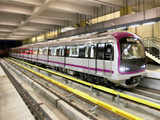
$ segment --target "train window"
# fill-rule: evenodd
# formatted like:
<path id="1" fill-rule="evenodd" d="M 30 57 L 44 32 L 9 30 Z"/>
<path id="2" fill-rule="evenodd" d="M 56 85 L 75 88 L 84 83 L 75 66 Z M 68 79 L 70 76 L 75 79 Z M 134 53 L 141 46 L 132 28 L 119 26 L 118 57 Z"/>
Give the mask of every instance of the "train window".
<path id="1" fill-rule="evenodd" d="M 58 47 L 56 50 L 56 56 L 59 56 L 60 54 L 60 49 Z"/>
<path id="2" fill-rule="evenodd" d="M 59 48 L 59 56 L 62 56 L 62 48 Z"/>
<path id="3" fill-rule="evenodd" d="M 70 56 L 73 57 L 77 57 L 78 55 L 78 50 L 76 46 L 75 47 L 71 47 L 70 50 Z"/>
<path id="4" fill-rule="evenodd" d="M 48 55 L 48 48 L 43 48 L 42 53 L 43 51 L 43 55 Z"/>
<path id="5" fill-rule="evenodd" d="M 55 47 L 51 47 L 50 50 L 50 51 L 49 55 L 52 56 L 56 56 L 56 48 Z"/>
<path id="6" fill-rule="evenodd" d="M 104 55 L 105 43 L 100 43 L 99 45 L 98 43 L 97 55 L 97 59 L 104 59 Z"/>
<path id="7" fill-rule="evenodd" d="M 39 48 L 39 53 L 37 54 L 42 55 L 43 55 L 43 49 L 41 48 Z"/>
<path id="8" fill-rule="evenodd" d="M 79 46 L 79 57 L 81 58 L 85 58 L 85 46 Z"/>
<path id="9" fill-rule="evenodd" d="M 65 48 L 63 47 L 61 52 L 61 56 L 64 57 L 65 55 Z"/>
<path id="10" fill-rule="evenodd" d="M 105 52 L 104 54 L 105 60 L 113 60 L 114 58 L 114 49 L 112 43 L 106 43 Z"/>
<path id="11" fill-rule="evenodd" d="M 36 55 L 38 54 L 38 49 L 33 48 L 33 54 Z"/>
<path id="12" fill-rule="evenodd" d="M 89 56 L 89 47 L 87 45 L 85 48 L 85 58 L 88 58 Z"/>
<path id="13" fill-rule="evenodd" d="M 48 51 L 48 55 L 51 56 L 51 49 L 49 47 Z"/>
<path id="14" fill-rule="evenodd" d="M 66 53 L 66 57 L 69 57 L 70 53 L 70 48 L 68 46 L 65 51 Z"/>

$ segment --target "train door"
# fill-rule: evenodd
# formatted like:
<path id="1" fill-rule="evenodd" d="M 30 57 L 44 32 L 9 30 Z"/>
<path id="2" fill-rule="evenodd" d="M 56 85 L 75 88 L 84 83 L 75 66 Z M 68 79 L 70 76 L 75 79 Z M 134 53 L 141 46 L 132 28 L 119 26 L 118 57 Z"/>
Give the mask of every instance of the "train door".
<path id="1" fill-rule="evenodd" d="M 97 64 L 96 57 L 96 44 L 92 45 L 89 45 L 89 49 L 87 50 L 89 50 L 88 54 L 89 52 L 88 56 L 89 54 L 88 65 L 89 68 L 88 71 L 89 69 L 88 73 L 91 74 L 95 75 L 97 70 L 95 69 L 97 69 L 96 64 Z"/>
<path id="2" fill-rule="evenodd" d="M 46 48 L 39 48 L 38 57 L 38 62 L 44 64 L 48 64 L 48 47 L 44 47 Z"/>
<path id="3" fill-rule="evenodd" d="M 112 64 L 114 53 L 113 44 L 111 43 L 99 43 L 97 47 L 97 65 L 96 63 L 97 67 L 97 75 L 104 76 L 111 76 L 112 74 Z"/>
<path id="4" fill-rule="evenodd" d="M 105 44 L 104 55 L 104 71 L 105 75 L 110 76 L 112 75 L 113 71 L 112 67 L 114 58 L 114 50 L 113 43 L 111 42 L 109 42 Z"/>
<path id="5" fill-rule="evenodd" d="M 31 48 L 30 53 L 30 58 L 31 56 L 30 61 L 32 61 L 33 52 L 33 48 Z"/>
<path id="6" fill-rule="evenodd" d="M 104 55 L 105 49 L 104 51 L 105 47 L 105 43 L 98 43 L 97 48 L 97 55 L 96 68 L 97 72 L 96 70 L 97 74 L 97 75 L 102 76 L 104 75 L 105 69 L 105 64 Z"/>

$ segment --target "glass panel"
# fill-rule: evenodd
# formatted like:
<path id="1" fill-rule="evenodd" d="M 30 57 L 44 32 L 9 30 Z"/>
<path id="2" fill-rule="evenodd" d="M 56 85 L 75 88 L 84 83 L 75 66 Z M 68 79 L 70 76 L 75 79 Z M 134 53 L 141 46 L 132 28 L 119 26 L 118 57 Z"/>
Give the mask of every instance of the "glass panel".
<path id="1" fill-rule="evenodd" d="M 96 58 L 96 45 L 92 45 L 91 47 L 90 45 L 90 58 Z"/>
<path id="2" fill-rule="evenodd" d="M 78 57 L 78 51 L 77 47 L 72 47 L 70 48 L 71 52 L 70 50 L 70 56 L 74 57 Z"/>
<path id="3" fill-rule="evenodd" d="M 41 48 L 39 48 L 39 53 L 37 54 L 42 55 L 43 55 L 43 49 Z"/>
<path id="4" fill-rule="evenodd" d="M 59 56 L 60 52 L 60 49 L 56 49 L 56 56 Z"/>
<path id="5" fill-rule="evenodd" d="M 70 53 L 70 49 L 71 48 L 67 47 L 66 52 L 66 57 L 69 57 Z"/>
<path id="6" fill-rule="evenodd" d="M 144 48 L 141 42 L 136 38 L 130 37 L 128 38 L 124 38 L 120 40 L 121 53 L 122 57 L 120 58 L 125 59 L 135 59 L 144 58 L 145 56 Z"/>
<path id="7" fill-rule="evenodd" d="M 89 51 L 89 47 L 87 45 L 85 48 L 85 58 L 88 58 L 89 57 L 89 53 L 88 55 Z"/>
<path id="8" fill-rule="evenodd" d="M 63 57 L 65 56 L 64 52 L 65 54 L 65 48 L 62 48 L 61 55 Z"/>
<path id="9" fill-rule="evenodd" d="M 85 58 L 85 46 L 79 46 L 79 57 L 81 58 Z"/>
<path id="10" fill-rule="evenodd" d="M 43 55 L 48 55 L 48 48 L 43 48 L 43 49 L 42 52 L 43 50 Z"/>
<path id="11" fill-rule="evenodd" d="M 50 55 L 51 56 L 55 56 L 56 54 L 56 48 L 55 47 L 51 47 L 50 50 L 49 56 Z"/>
<path id="12" fill-rule="evenodd" d="M 104 54 L 105 44 L 103 43 L 99 43 L 101 44 L 98 44 L 97 57 L 97 59 L 104 59 Z"/>
<path id="13" fill-rule="evenodd" d="M 120 71 L 123 72 L 130 72 L 139 70 L 144 69 L 145 69 L 145 54 L 144 47 L 140 40 L 136 38 L 132 37 L 128 37 L 126 38 L 122 38 L 120 41 L 121 56 L 121 60 Z"/>
<path id="14" fill-rule="evenodd" d="M 38 54 L 38 49 L 34 49 L 33 47 L 33 54 L 36 55 Z"/>
<path id="15" fill-rule="evenodd" d="M 113 60 L 114 58 L 114 49 L 112 43 L 106 43 L 105 51 L 104 55 L 105 53 L 104 58 L 105 56 L 105 60 Z"/>

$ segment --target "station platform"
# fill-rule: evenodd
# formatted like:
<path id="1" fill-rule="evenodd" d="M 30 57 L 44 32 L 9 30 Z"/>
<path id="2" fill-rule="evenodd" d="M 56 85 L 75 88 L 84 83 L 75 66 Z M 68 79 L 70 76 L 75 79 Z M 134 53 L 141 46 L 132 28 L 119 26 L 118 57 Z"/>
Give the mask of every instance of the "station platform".
<path id="1" fill-rule="evenodd" d="M 0 120 L 12 120 L 10 119 L 15 120 L 35 120 L 35 119 L 31 113 L 30 112 L 28 108 L 21 97 L 16 90 L 7 76 L 1 67 L 0 68 Z"/>
<path id="2" fill-rule="evenodd" d="M 160 79 L 160 66 L 158 65 L 149 65 L 151 64 L 147 65 L 147 69 L 146 72 L 145 77 L 157 79 Z"/>
<path id="3" fill-rule="evenodd" d="M 143 82 L 142 80 L 140 85 L 144 87 L 153 89 L 160 90 L 160 86 L 159 88 L 160 84 L 160 66 L 156 65 L 149 65 L 151 64 L 147 65 L 147 69 L 145 74 L 144 77 Z"/>

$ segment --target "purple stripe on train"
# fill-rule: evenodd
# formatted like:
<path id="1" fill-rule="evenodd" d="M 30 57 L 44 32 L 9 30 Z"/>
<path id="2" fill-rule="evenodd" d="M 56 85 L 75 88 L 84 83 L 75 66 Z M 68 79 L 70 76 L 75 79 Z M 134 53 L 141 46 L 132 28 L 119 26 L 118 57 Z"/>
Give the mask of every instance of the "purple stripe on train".
<path id="1" fill-rule="evenodd" d="M 42 59 L 32 58 L 33 59 L 35 59 L 41 61 L 53 63 L 58 64 L 70 66 L 80 68 L 91 70 L 95 70 L 96 72 L 96 70 L 100 72 L 104 72 L 113 73 L 111 74 L 115 73 L 111 70 L 104 69 L 98 68 L 93 68 L 84 66 L 71 64 L 67 64 L 60 62 L 50 60 L 46 60 Z M 32 59 L 29 57 L 24 57 L 27 58 L 29 58 Z"/>

